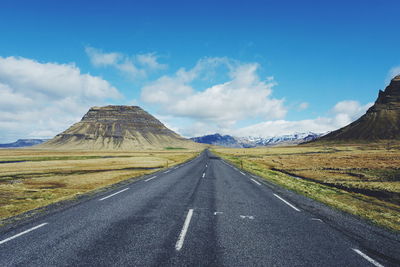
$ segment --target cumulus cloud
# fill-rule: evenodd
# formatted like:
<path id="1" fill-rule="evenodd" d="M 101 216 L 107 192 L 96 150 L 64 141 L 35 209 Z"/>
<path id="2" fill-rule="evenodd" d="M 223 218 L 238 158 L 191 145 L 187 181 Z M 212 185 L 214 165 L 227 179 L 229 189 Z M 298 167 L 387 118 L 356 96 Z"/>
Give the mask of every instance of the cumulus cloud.
<path id="1" fill-rule="evenodd" d="M 107 99 L 122 97 L 118 90 L 102 78 L 81 73 L 79 68 L 73 64 L 41 63 L 31 59 L 19 57 L 0 57 L 0 132 L 2 141 L 11 141 L 16 137 L 49 137 L 63 130 L 72 123 L 80 119 L 90 106 L 104 104 Z"/>
<path id="2" fill-rule="evenodd" d="M 115 52 L 106 53 L 99 49 L 93 47 L 87 46 L 85 49 L 87 55 L 88 55 L 91 62 L 95 67 L 112 67 L 117 69 L 133 78 L 143 78 L 147 76 L 149 72 L 166 69 L 168 67 L 166 64 L 162 64 L 158 62 L 158 57 L 155 53 L 151 53 L 139 54 L 130 57 L 121 53 Z"/>
<path id="3" fill-rule="evenodd" d="M 335 114 L 334 119 L 334 124 L 337 126 L 341 127 L 348 124 L 357 119 L 365 113 L 367 109 L 373 105 L 373 103 L 369 103 L 365 105 L 361 105 L 358 101 L 346 100 L 344 101 L 339 102 L 333 107 L 332 112 Z"/>
<path id="4" fill-rule="evenodd" d="M 322 133 L 328 131 L 333 130 L 332 123 L 331 119 L 327 118 L 319 118 L 315 119 L 295 121 L 279 120 L 271 121 L 267 121 L 252 125 L 242 128 L 230 131 L 230 134 L 237 136 L 246 136 L 269 137 L 290 134 L 297 132 L 310 132 Z"/>
<path id="5" fill-rule="evenodd" d="M 322 133 L 338 129 L 359 118 L 373 103 L 363 105 L 356 101 L 350 100 L 341 101 L 332 107 L 327 116 L 295 121 L 290 121 L 285 119 L 288 110 L 284 103 L 284 99 L 277 99 L 272 96 L 273 89 L 276 84 L 275 80 L 272 76 L 262 80 L 258 74 L 259 65 L 255 63 L 243 63 L 227 58 L 205 58 L 198 61 L 196 65 L 190 69 L 181 68 L 172 75 L 165 75 L 143 87 L 141 94 L 141 100 L 146 103 L 152 104 L 158 108 L 158 113 L 168 117 L 168 125 L 180 125 L 174 129 L 180 133 L 188 137 L 214 133 L 228 134 L 238 136 L 252 136 L 269 137 L 277 135 L 290 134 L 297 132 L 313 132 Z M 201 89 L 201 81 L 208 80 L 213 80 L 213 77 L 221 75 L 221 65 L 226 72 L 226 81 L 215 83 Z M 309 102 L 303 102 L 293 108 L 297 110 L 303 110 L 309 107 Z M 244 127 L 238 125 L 248 124 L 251 120 L 260 122 Z M 173 124 L 178 120 L 183 118 L 188 119 L 185 123 Z"/>
<path id="6" fill-rule="evenodd" d="M 348 100 L 338 102 L 330 110 L 330 116 L 295 121 L 291 121 L 283 119 L 275 120 L 268 120 L 250 125 L 245 127 L 236 128 L 231 125 L 220 126 L 198 121 L 185 127 L 178 129 L 179 132 L 188 137 L 197 136 L 216 133 L 233 135 L 234 136 L 252 136 L 268 138 L 269 137 L 297 133 L 307 132 L 324 133 L 338 129 L 347 125 L 362 116 L 373 103 L 370 103 L 363 105 L 356 101 Z"/>
<path id="7" fill-rule="evenodd" d="M 238 136 L 251 136 L 270 137 L 280 135 L 291 134 L 297 132 L 308 132 L 323 133 L 335 130 L 345 126 L 362 116 L 373 103 L 369 103 L 365 105 L 361 105 L 358 101 L 346 100 L 337 103 L 331 110 L 331 116 L 327 117 L 320 117 L 313 119 L 295 121 L 281 120 L 267 121 L 259 123 L 238 129 L 229 131 L 230 134 Z"/>
<path id="8" fill-rule="evenodd" d="M 276 119 L 283 118 L 287 111 L 284 105 L 284 99 L 277 99 L 272 97 L 272 88 L 275 84 L 273 80 L 261 80 L 257 73 L 259 65 L 255 63 L 249 63 L 245 64 L 224 58 L 208 58 L 200 60 L 191 70 L 180 69 L 173 76 L 163 76 L 151 83 L 143 87 L 141 97 L 144 102 L 153 104 L 157 104 L 160 109 L 160 113 L 180 117 L 190 118 L 197 121 L 197 124 L 202 123 L 224 127 L 232 126 L 239 121 L 255 118 L 272 119 Z M 228 81 L 216 84 L 199 91 L 194 89 L 192 84 L 215 75 L 217 67 L 225 66 L 228 73 Z"/>

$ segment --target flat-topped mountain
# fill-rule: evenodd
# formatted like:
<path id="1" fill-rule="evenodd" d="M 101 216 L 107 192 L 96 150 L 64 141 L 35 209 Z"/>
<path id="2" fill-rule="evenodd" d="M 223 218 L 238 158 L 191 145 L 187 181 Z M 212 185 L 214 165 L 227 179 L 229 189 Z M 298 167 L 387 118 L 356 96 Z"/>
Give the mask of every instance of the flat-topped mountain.
<path id="1" fill-rule="evenodd" d="M 39 148 L 60 149 L 80 149 L 103 150 L 126 150 L 149 149 L 162 149 L 168 147 L 177 147 L 190 148 L 198 146 L 193 142 L 180 136 L 171 130 L 164 126 L 161 122 L 138 106 L 106 106 L 104 107 L 93 107 L 85 114 L 80 122 L 76 123 L 66 130 L 45 143 L 35 147 Z"/>
<path id="2" fill-rule="evenodd" d="M 368 111 L 362 117 L 350 124 L 338 130 L 332 132 L 316 140 L 318 141 L 365 141 L 394 140 L 400 140 L 400 74 L 399 76 L 394 77 L 384 91 L 379 90 L 379 95 L 374 105 L 368 109 Z"/>

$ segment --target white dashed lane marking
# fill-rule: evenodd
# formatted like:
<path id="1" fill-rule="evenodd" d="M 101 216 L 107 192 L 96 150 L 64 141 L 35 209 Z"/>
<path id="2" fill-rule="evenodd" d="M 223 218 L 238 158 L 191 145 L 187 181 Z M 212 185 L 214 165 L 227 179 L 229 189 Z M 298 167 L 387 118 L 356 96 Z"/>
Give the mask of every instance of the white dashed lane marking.
<path id="1" fill-rule="evenodd" d="M 155 178 L 157 178 L 157 176 L 153 176 L 153 177 L 146 179 L 145 182 L 147 182 Z"/>
<path id="2" fill-rule="evenodd" d="M 9 241 L 23 235 L 28 233 L 32 231 L 42 227 L 48 224 L 49 223 L 43 223 L 41 224 L 24 231 L 20 233 L 5 239 L 1 241 L 0 240 L 0 245 Z"/>
<path id="3" fill-rule="evenodd" d="M 276 197 L 292 208 L 297 211 L 300 212 L 300 210 L 296 207 L 284 199 L 279 196 L 280 195 L 274 194 L 275 196 Z"/>
<path id="4" fill-rule="evenodd" d="M 102 201 L 116 195 L 125 191 L 129 189 L 130 188 L 126 188 L 124 189 L 119 191 L 108 196 L 104 197 L 98 200 L 101 201 Z"/>
<path id="5" fill-rule="evenodd" d="M 383 265 L 378 262 L 362 252 L 360 250 L 356 249 L 353 248 L 352 250 L 365 259 L 375 266 L 379 267 L 383 267 Z"/>
<path id="6" fill-rule="evenodd" d="M 188 213 L 185 220 L 184 224 L 178 239 L 176 243 L 175 248 L 178 252 L 179 251 L 182 249 L 184 243 L 185 237 L 187 233 L 190 223 L 193 213 L 193 209 L 189 209 Z"/>
<path id="7" fill-rule="evenodd" d="M 244 215 L 240 215 L 240 218 L 244 219 L 248 219 L 253 220 L 254 218 L 254 216 Z"/>

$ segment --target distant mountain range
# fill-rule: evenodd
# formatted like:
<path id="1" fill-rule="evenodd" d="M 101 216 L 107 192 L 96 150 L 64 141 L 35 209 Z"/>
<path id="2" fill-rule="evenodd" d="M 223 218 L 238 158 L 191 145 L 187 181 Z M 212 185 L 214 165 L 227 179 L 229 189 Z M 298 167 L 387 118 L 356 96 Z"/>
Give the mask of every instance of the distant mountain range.
<path id="1" fill-rule="evenodd" d="M 289 135 L 285 135 L 268 138 L 256 137 L 235 137 L 228 135 L 221 135 L 217 133 L 215 134 L 196 137 L 191 138 L 194 142 L 227 147 L 238 148 L 249 148 L 263 146 L 293 145 L 311 141 L 314 140 L 323 135 L 324 134 L 320 134 L 311 132 L 305 133 L 297 133 Z"/>
<path id="2" fill-rule="evenodd" d="M 48 141 L 48 139 L 18 139 L 16 142 L 4 144 L 0 144 L 0 148 L 14 148 L 27 147 L 37 145 L 42 143 Z"/>

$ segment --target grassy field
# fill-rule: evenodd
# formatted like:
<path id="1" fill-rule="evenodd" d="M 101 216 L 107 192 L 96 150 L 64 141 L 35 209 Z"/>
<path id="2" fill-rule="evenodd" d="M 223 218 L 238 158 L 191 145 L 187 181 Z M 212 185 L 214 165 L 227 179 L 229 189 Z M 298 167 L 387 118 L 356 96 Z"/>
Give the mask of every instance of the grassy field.
<path id="1" fill-rule="evenodd" d="M 70 199 L 78 195 L 128 179 L 157 171 L 163 168 L 173 166 L 196 156 L 199 152 L 186 150 L 145 151 L 135 152 L 99 152 L 77 151 L 51 151 L 20 149 L 6 150 L 1 148 L 0 153 L 0 226 L 2 220 L 29 210 L 48 205 L 61 200 Z"/>
<path id="2" fill-rule="evenodd" d="M 256 174 L 276 184 L 280 185 L 344 211 L 363 217 L 373 222 L 394 230 L 400 231 L 400 149 L 393 145 L 389 147 L 385 144 L 375 144 L 373 145 L 344 145 L 330 146 L 326 145 L 318 146 L 305 145 L 301 146 L 266 148 L 240 149 L 215 149 L 214 152 L 227 159 L 236 165 Z"/>

